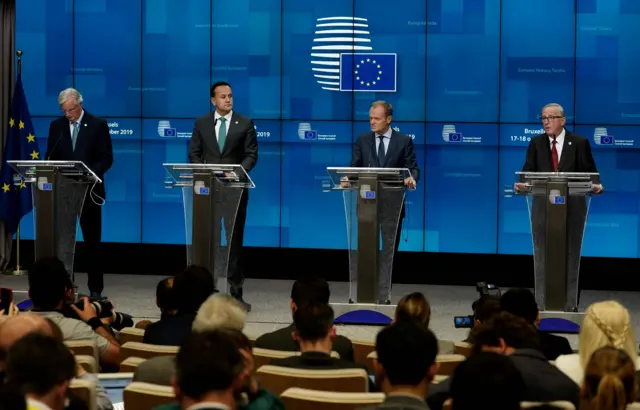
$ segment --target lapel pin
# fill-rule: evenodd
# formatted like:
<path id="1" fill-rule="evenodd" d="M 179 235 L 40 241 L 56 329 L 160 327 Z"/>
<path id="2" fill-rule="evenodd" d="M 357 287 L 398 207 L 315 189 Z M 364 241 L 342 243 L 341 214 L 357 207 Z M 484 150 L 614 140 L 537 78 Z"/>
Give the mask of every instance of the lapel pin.
<path id="1" fill-rule="evenodd" d="M 238 121 L 235 121 L 235 124 L 238 124 Z"/>
<path id="2" fill-rule="evenodd" d="M 573 143 L 569 142 L 568 145 L 571 145 Z"/>

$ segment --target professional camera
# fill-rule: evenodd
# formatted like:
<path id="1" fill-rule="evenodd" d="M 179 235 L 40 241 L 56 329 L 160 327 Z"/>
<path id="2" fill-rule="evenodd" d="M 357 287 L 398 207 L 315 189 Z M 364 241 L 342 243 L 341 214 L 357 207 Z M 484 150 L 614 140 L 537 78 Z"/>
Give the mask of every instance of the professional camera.
<path id="1" fill-rule="evenodd" d="M 472 303 L 472 310 L 475 312 L 478 303 L 483 297 L 488 296 L 495 296 L 500 297 L 501 293 L 499 288 L 492 284 L 488 284 L 485 282 L 477 282 L 476 285 L 476 289 L 479 294 L 479 298 Z M 454 328 L 472 328 L 474 321 L 474 314 L 464 316 L 454 316 Z"/>
<path id="2" fill-rule="evenodd" d="M 91 301 L 90 303 L 99 318 L 113 318 L 110 327 L 118 331 L 126 327 L 133 327 L 133 320 L 131 316 L 127 314 L 115 311 L 111 302 L 107 300 L 100 300 L 96 301 Z M 72 304 L 76 306 L 79 310 L 84 310 L 84 300 L 81 300 L 74 303 L 64 305 L 61 313 L 66 317 L 77 319 L 79 319 L 76 313 L 71 307 Z"/>

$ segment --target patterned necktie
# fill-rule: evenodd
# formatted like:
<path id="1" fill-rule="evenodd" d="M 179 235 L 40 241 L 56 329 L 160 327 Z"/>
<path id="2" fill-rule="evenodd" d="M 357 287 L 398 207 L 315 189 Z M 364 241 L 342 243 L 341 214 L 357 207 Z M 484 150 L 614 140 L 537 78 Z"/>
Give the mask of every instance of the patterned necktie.
<path id="1" fill-rule="evenodd" d="M 218 142 L 221 153 L 223 150 L 226 138 L 227 131 L 226 122 L 226 118 L 222 117 L 219 118 L 220 124 L 218 135 Z"/>
<path id="2" fill-rule="evenodd" d="M 378 138 L 380 139 L 377 150 L 378 162 L 380 166 L 384 166 L 383 165 L 385 161 L 385 153 L 384 140 L 384 136 L 379 134 Z"/>
<path id="3" fill-rule="evenodd" d="M 557 147 L 556 149 L 557 142 L 556 137 L 553 137 L 552 146 L 552 163 L 553 161 L 554 172 L 558 172 L 558 167 L 559 161 Z"/>
<path id="4" fill-rule="evenodd" d="M 75 151 L 76 143 L 79 131 L 79 126 L 78 122 L 73 122 L 73 126 L 72 143 L 73 150 Z"/>

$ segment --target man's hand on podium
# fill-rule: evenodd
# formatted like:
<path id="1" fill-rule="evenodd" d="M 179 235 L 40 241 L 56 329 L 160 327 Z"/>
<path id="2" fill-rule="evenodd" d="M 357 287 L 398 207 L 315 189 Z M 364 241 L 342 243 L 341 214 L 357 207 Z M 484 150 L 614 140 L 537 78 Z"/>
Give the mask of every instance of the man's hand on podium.
<path id="1" fill-rule="evenodd" d="M 603 188 L 602 184 L 593 184 L 592 187 L 592 192 L 595 194 L 599 194 L 603 192 Z"/>
<path id="2" fill-rule="evenodd" d="M 517 191 L 524 191 L 528 190 L 529 187 L 528 186 L 526 183 L 518 182 L 514 184 L 514 189 Z"/>
<path id="3" fill-rule="evenodd" d="M 341 181 L 340 183 L 341 187 L 345 188 L 349 188 L 351 186 L 349 180 L 350 179 L 346 176 L 343 176 L 340 181 Z"/>
<path id="4" fill-rule="evenodd" d="M 406 186 L 411 189 L 415 189 L 416 187 L 416 181 L 411 177 L 409 177 L 404 180 L 405 187 Z"/>

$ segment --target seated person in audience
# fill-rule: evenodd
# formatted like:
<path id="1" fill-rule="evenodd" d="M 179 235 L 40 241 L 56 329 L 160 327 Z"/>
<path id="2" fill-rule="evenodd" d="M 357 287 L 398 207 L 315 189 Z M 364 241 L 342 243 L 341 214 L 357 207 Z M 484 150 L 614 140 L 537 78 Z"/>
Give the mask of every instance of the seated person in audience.
<path id="1" fill-rule="evenodd" d="M 215 293 L 208 298 L 200 307 L 193 322 L 192 329 L 193 332 L 205 332 L 223 328 L 235 329 L 239 331 L 243 330 L 245 323 L 247 312 L 239 302 L 234 298 L 227 294 Z M 162 385 L 171 385 L 171 380 L 175 373 L 175 356 L 161 356 L 146 360 L 139 365 L 134 374 L 133 380 L 143 382 Z"/>
<path id="2" fill-rule="evenodd" d="M 425 399 L 429 387 L 437 372 L 438 366 L 435 362 L 438 351 L 438 342 L 433 333 L 427 328 L 408 321 L 393 323 L 379 332 L 376 339 L 376 346 L 377 358 L 374 362 L 376 384 L 386 395 L 385 400 L 377 409 L 428 409 Z"/>
<path id="3" fill-rule="evenodd" d="M 547 360 L 539 349 L 539 343 L 536 329 L 523 319 L 505 312 L 501 312 L 479 326 L 474 333 L 474 343 L 472 355 L 478 352 L 487 351 L 494 352 L 508 356 L 520 373 L 525 383 L 524 401 L 570 401 L 578 408 L 579 390 L 576 384 Z M 427 395 L 427 401 L 431 410 L 440 410 L 443 404 L 450 396 L 450 384 L 454 376 L 432 387 Z"/>
<path id="4" fill-rule="evenodd" d="M 398 303 L 395 311 L 394 322 L 406 320 L 414 321 L 426 329 L 429 329 L 431 314 L 431 308 L 429 303 L 424 294 L 417 292 L 413 292 L 402 297 Z M 438 342 L 440 354 L 451 354 L 454 350 L 454 344 L 450 341 L 439 340 Z"/>
<path id="5" fill-rule="evenodd" d="M 296 309 L 293 315 L 295 327 L 294 336 L 298 344 L 301 355 L 271 360 L 270 364 L 284 367 L 304 369 L 340 369 L 359 368 L 366 369 L 364 365 L 356 364 L 352 361 L 331 357 L 333 346 L 332 340 L 335 336 L 335 328 L 333 327 L 334 311 L 328 304 L 320 303 L 312 305 L 306 304 Z"/>
<path id="6" fill-rule="evenodd" d="M 520 401 L 523 401 L 525 387 L 524 380 L 512 361 L 506 356 L 492 352 L 478 352 L 457 366 L 452 377 L 450 389 L 452 404 L 452 410 L 477 410 L 481 409 L 502 410 L 520 410 Z"/>
<path id="7" fill-rule="evenodd" d="M 71 304 L 79 319 L 66 317 L 60 312 L 69 293 L 74 291 L 68 287 L 69 280 L 67 272 L 62 262 L 54 258 L 47 258 L 36 261 L 29 270 L 28 276 L 29 288 L 29 295 L 33 304 L 32 313 L 41 315 L 55 323 L 61 330 L 65 341 L 76 340 L 93 340 L 97 347 L 101 367 L 111 368 L 119 366 L 120 360 L 120 351 L 119 344 L 112 333 L 98 317 L 95 310 L 90 304 L 88 298 L 84 298 L 84 308 L 81 310 Z"/>
<path id="8" fill-rule="evenodd" d="M 310 276 L 306 276 L 298 280 L 294 283 L 291 291 L 290 308 L 292 315 L 300 307 L 305 304 L 329 304 L 330 294 L 329 284 L 323 278 Z M 294 338 L 295 326 L 295 322 L 290 325 L 272 332 L 261 335 L 254 343 L 254 347 L 259 348 L 284 351 L 299 351 L 300 349 L 298 344 Z M 341 359 L 354 362 L 353 344 L 348 338 L 337 334 L 333 342 L 333 349 L 339 354 Z"/>
<path id="9" fill-rule="evenodd" d="M 198 310 L 204 301 L 215 292 L 215 288 L 213 276 L 206 268 L 193 265 L 188 267 L 174 278 L 173 289 L 177 312 L 173 315 L 167 316 L 150 325 L 146 328 L 143 340 L 144 343 L 160 345 L 177 346 L 181 345 L 183 340 L 191 333 L 192 325 Z"/>
<path id="10" fill-rule="evenodd" d="M 63 410 L 67 401 L 70 384 L 75 375 L 76 369 L 75 358 L 69 349 L 61 342 L 51 337 L 36 333 L 30 333 L 17 340 L 7 353 L 6 368 L 6 383 L 4 387 L 24 395 L 29 410 Z"/>
<path id="11" fill-rule="evenodd" d="M 239 349 L 233 336 L 221 330 L 211 332 L 193 333 L 188 336 L 182 345 L 176 359 L 177 369 L 173 384 L 176 398 L 179 403 L 160 406 L 155 410 L 202 409 L 221 409 L 234 410 L 241 407 L 236 403 L 246 389 L 251 372 L 248 356 L 243 350 Z M 275 397 L 263 391 L 262 395 L 269 395 L 270 401 L 253 399 L 253 405 L 249 403 L 248 408 L 258 410 L 283 409 L 281 402 Z"/>
<path id="12" fill-rule="evenodd" d="M 468 335 L 464 342 L 473 343 L 473 337 L 474 329 L 478 329 L 482 323 L 487 321 L 500 312 L 500 297 L 493 295 L 484 295 L 480 298 L 472 303 L 473 313 L 473 323 Z"/>
<path id="13" fill-rule="evenodd" d="M 156 306 L 160 309 L 161 313 L 161 319 L 165 318 L 165 317 L 174 315 L 177 313 L 176 302 L 176 298 L 173 292 L 174 277 L 170 277 L 162 280 L 158 283 L 156 290 Z"/>
<path id="14" fill-rule="evenodd" d="M 556 367 L 569 376 L 576 384 L 581 385 L 584 374 L 584 370 L 593 352 L 602 347 L 609 346 L 625 350 L 636 366 L 636 370 L 640 370 L 640 361 L 637 353 L 635 339 L 628 310 L 617 301 L 611 300 L 591 304 L 586 311 L 580 329 L 578 344 L 579 354 L 560 355 L 555 361 Z"/>
<path id="15" fill-rule="evenodd" d="M 519 288 L 512 288 L 502 295 L 500 302 L 501 310 L 522 318 L 532 325 L 537 329 L 540 322 L 539 310 L 533 294 L 529 289 Z M 551 361 L 555 360 L 558 356 L 566 354 L 571 354 L 572 350 L 568 340 L 564 337 L 554 335 L 543 331 L 537 331 L 541 350 L 547 359 Z"/>
<path id="16" fill-rule="evenodd" d="M 581 391 L 581 410 L 625 410 L 629 404 L 633 403 L 638 392 L 638 382 L 636 376 L 635 364 L 625 351 L 607 346 L 599 349 L 594 352 L 587 365 Z"/>

